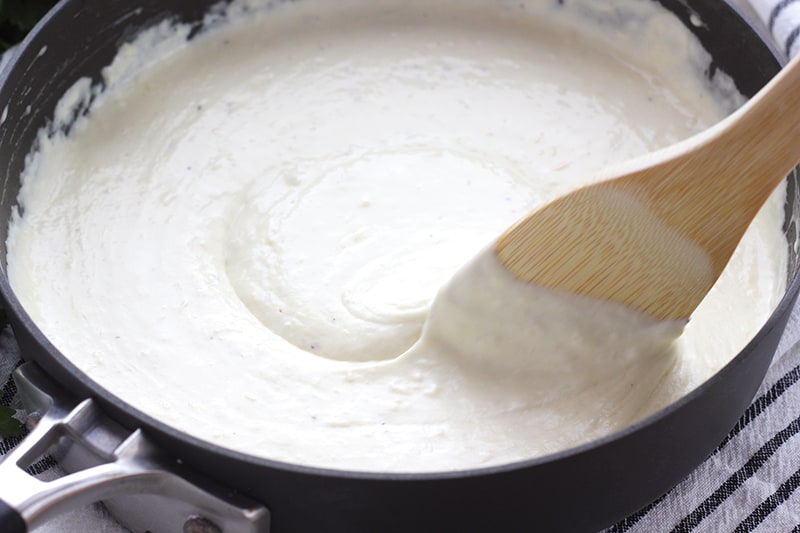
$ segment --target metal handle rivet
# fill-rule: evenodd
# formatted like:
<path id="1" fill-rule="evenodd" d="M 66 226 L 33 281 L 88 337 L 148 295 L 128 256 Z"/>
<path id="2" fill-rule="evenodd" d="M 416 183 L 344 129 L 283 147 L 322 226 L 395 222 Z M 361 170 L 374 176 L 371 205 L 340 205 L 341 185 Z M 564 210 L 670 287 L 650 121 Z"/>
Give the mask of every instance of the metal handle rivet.
<path id="1" fill-rule="evenodd" d="M 183 527 L 183 533 L 222 533 L 222 531 L 216 524 L 205 518 L 198 516 L 192 516 L 187 519 Z"/>

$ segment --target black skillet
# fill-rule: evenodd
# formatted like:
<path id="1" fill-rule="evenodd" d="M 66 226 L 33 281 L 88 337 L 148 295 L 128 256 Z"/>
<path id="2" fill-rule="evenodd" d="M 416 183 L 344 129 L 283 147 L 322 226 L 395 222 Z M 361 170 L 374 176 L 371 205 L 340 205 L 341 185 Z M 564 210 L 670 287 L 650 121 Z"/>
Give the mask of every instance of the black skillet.
<path id="1" fill-rule="evenodd" d="M 187 467 L 265 505 L 271 513 L 270 527 L 275 531 L 541 531 L 598 530 L 641 508 L 679 482 L 711 452 L 733 426 L 751 400 L 768 367 L 797 295 L 797 188 L 793 175 L 790 179 L 785 228 L 790 255 L 789 289 L 775 312 L 752 341 L 730 363 L 700 387 L 676 403 L 633 426 L 587 445 L 538 459 L 486 469 L 418 475 L 345 472 L 304 467 L 257 458 L 210 445 L 139 412 L 95 383 L 53 347 L 23 310 L 4 276 L 0 277 L 0 292 L 24 356 L 79 398 L 92 397 L 105 413 L 126 429 L 142 428 L 150 440 Z M 0 106 L 6 106 L 0 132 L 0 262 L 5 268 L 5 240 L 25 158 L 34 145 L 37 131 L 44 126 L 60 96 L 80 77 L 88 76 L 99 82 L 100 69 L 111 62 L 120 44 L 143 28 L 168 17 L 195 24 L 198 29 L 207 7 L 218 0 L 63 0 L 31 33 L 6 71 L 0 87 Z M 710 78 L 721 70 L 729 74 L 744 95 L 753 95 L 779 68 L 779 60 L 759 34 L 728 4 L 719 0 L 658 0 L 696 34 L 713 59 L 706 69 Z M 16 518 L 19 531 L 24 531 L 15 509 L 0 502 L 1 529 L 9 532 Z"/>

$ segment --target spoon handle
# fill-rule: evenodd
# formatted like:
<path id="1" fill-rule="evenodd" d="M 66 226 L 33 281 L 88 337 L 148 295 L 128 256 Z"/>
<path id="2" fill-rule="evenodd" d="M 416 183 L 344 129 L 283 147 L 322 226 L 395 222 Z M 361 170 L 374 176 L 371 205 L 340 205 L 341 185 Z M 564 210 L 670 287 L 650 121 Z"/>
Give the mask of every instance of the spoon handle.
<path id="1" fill-rule="evenodd" d="M 795 58 L 768 84 L 754 97 L 728 118 L 708 130 L 658 154 L 659 163 L 643 159 L 642 168 L 619 178 L 621 185 L 630 186 L 633 180 L 641 186 L 646 181 L 648 186 L 643 192 L 651 201 L 650 206 L 662 220 L 696 242 L 709 253 L 715 263 L 714 270 L 722 271 L 746 229 L 772 191 L 800 160 L 800 58 Z"/>
<path id="2" fill-rule="evenodd" d="M 503 267 L 524 282 L 621 303 L 662 320 L 686 320 L 718 279 L 749 225 L 774 188 L 800 160 L 800 59 L 795 59 L 742 108 L 713 127 L 689 139 L 630 162 L 614 170 L 613 178 L 591 184 L 561 197 L 520 220 L 498 239 L 493 250 Z"/>

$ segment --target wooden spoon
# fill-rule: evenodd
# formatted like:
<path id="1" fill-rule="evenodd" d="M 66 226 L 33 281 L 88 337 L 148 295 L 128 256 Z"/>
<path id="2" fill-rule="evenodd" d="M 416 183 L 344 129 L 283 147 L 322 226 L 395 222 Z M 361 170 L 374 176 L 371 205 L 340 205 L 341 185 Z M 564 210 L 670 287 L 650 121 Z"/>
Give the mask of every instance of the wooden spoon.
<path id="1" fill-rule="evenodd" d="M 722 272 L 748 226 L 770 194 L 800 160 L 800 58 L 795 58 L 747 104 L 719 124 L 685 141 L 631 162 L 613 174 L 612 178 L 582 188 L 560 198 L 519 221 L 497 240 L 494 251 L 501 263 L 521 281 L 622 303 L 661 320 L 688 319 Z"/>

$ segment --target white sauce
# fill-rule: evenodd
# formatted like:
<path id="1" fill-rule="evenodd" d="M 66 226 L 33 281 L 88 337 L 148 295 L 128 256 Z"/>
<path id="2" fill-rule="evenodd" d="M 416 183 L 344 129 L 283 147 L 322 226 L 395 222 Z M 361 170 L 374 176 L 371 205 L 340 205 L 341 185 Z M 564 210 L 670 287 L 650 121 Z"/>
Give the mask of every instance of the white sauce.
<path id="1" fill-rule="evenodd" d="M 677 342 L 654 349 L 647 334 L 674 336 L 681 328 L 653 322 L 616 305 L 520 285 L 484 255 L 461 275 L 476 275 L 475 292 L 443 291 L 423 341 L 415 347 L 435 293 L 457 270 L 520 215 L 584 183 L 599 168 L 672 143 L 712 124 L 740 101 L 721 75 L 712 89 L 698 74 L 708 59 L 679 23 L 650 3 L 604 2 L 599 4 L 436 2 L 387 0 L 326 3 L 309 0 L 260 10 L 252 3 L 233 3 L 233 16 L 215 15 L 214 29 L 185 45 L 186 28 L 161 25 L 125 47 L 106 73 L 109 90 L 101 92 L 84 81 L 66 95 L 55 119 L 54 132 L 95 96 L 89 117 L 78 119 L 70 133 L 41 134 L 40 149 L 30 158 L 19 200 L 25 214 L 14 219 L 9 238 L 9 278 L 23 305 L 54 345 L 100 384 L 143 411 L 199 437 L 252 454 L 309 465 L 369 471 L 428 471 L 461 469 L 515 461 L 563 449 L 612 432 L 677 399 L 710 376 L 746 344 L 772 310 L 784 288 L 786 248 L 781 232 L 783 192 L 776 192 L 751 229 L 720 280 Z M 564 320 L 546 324 L 553 308 L 572 315 L 579 329 Z"/>

